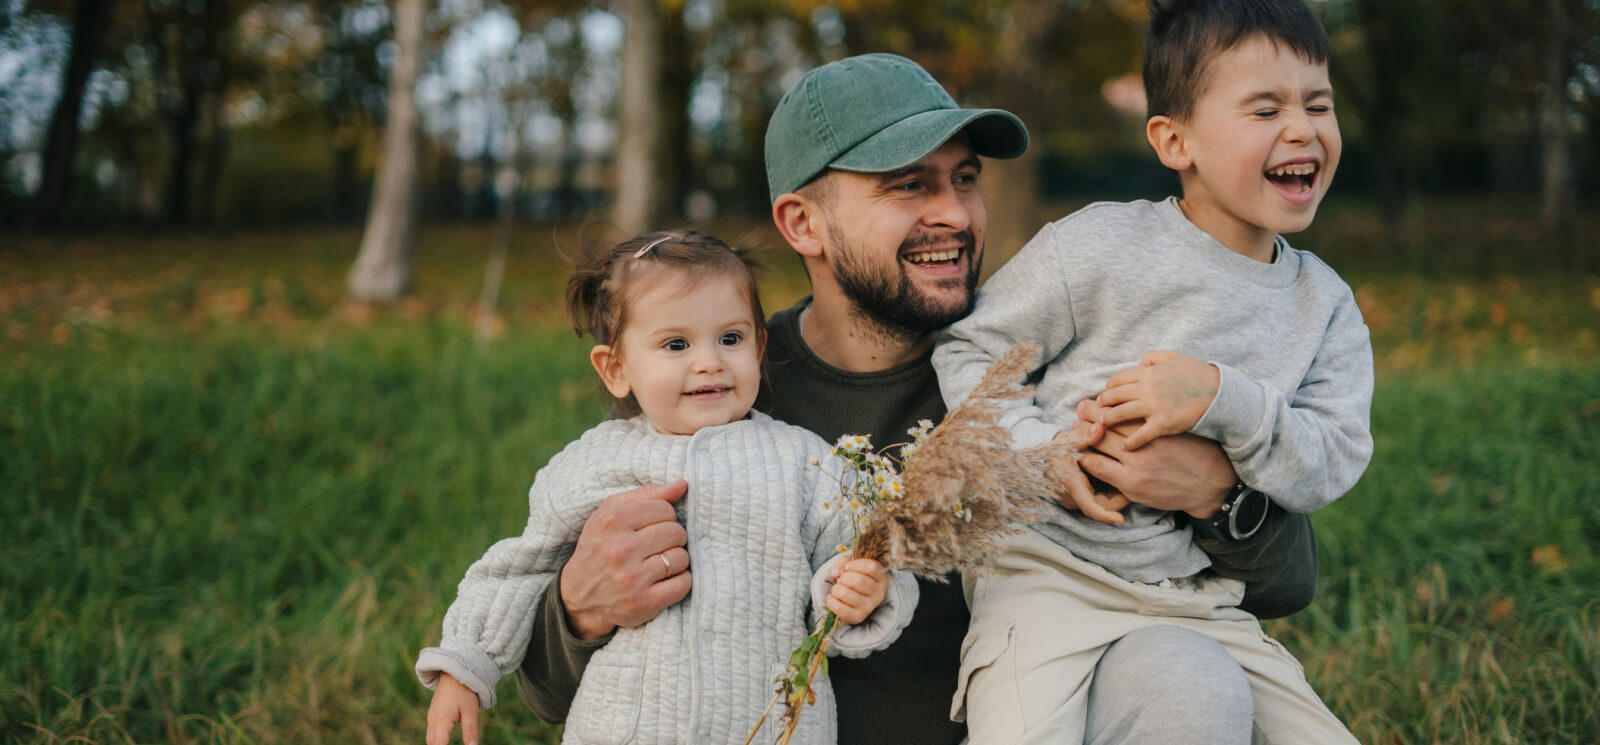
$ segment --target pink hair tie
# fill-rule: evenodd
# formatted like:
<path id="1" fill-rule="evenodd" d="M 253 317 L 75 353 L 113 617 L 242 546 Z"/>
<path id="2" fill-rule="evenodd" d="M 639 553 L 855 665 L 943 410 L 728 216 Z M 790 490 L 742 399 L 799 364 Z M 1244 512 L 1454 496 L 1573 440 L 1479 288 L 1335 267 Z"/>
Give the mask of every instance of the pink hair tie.
<path id="1" fill-rule="evenodd" d="M 633 258 L 637 259 L 642 257 L 653 248 L 662 243 L 672 238 L 673 237 L 669 235 L 657 239 L 646 245 L 633 254 Z"/>

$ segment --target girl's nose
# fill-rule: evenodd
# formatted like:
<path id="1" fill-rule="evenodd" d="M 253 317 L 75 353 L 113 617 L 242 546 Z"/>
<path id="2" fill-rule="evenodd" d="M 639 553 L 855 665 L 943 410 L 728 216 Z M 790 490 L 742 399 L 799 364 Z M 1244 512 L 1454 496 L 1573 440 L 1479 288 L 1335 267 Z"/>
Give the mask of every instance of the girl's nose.
<path id="1" fill-rule="evenodd" d="M 722 354 L 716 345 L 701 345 L 697 354 L 694 355 L 692 364 L 694 372 L 719 372 L 722 368 Z"/>

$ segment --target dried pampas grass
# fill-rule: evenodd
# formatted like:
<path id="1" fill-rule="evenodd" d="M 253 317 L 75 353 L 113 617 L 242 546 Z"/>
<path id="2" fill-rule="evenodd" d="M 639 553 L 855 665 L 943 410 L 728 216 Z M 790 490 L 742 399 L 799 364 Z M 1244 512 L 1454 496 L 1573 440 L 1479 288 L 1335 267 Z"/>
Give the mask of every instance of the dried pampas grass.
<path id="1" fill-rule="evenodd" d="M 979 385 L 930 432 L 926 425 L 911 432 L 914 441 L 900 449 L 900 473 L 893 473 L 893 458 L 868 452 L 866 439 L 846 435 L 834 451 L 854 463 L 860 479 L 842 484 L 839 509 L 856 509 L 857 536 L 852 556 L 876 559 L 887 568 L 901 570 L 942 581 L 951 571 L 976 569 L 1006 539 L 1042 517 L 1055 501 L 1066 497 L 1065 487 L 1049 466 L 1053 460 L 1078 457 L 1078 443 L 1065 438 L 1031 449 L 1013 450 L 1010 433 L 997 423 L 1005 402 L 1031 398 L 1032 387 L 1020 385 L 1037 363 L 1039 348 L 1032 344 L 1012 347 L 993 364 Z M 774 698 L 745 741 L 748 745 L 777 701 L 785 701 L 778 743 L 789 743 L 803 707 L 815 701 L 811 686 L 819 670 L 826 672 L 825 653 L 837 621 L 831 610 L 793 653 L 787 670 L 776 682 Z"/>
<path id="2" fill-rule="evenodd" d="M 992 365 L 980 384 L 903 460 L 904 495 L 865 516 L 854 554 L 879 560 L 884 566 L 942 580 L 952 570 L 976 568 L 1004 539 L 1043 517 L 1057 499 L 1067 498 L 1063 481 L 1051 473 L 1051 460 L 1078 457 L 1078 443 L 1067 438 L 1029 449 L 1012 449 L 1010 432 L 996 424 L 1004 402 L 1032 397 L 1032 387 L 1019 385 L 1036 365 L 1039 348 L 1032 344 L 1012 347 Z"/>

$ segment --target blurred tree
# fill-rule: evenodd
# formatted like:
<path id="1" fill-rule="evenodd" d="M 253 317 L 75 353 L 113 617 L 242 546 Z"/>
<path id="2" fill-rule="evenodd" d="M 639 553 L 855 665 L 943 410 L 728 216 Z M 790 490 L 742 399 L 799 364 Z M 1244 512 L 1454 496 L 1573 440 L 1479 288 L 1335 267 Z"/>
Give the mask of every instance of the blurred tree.
<path id="1" fill-rule="evenodd" d="M 1059 8 L 1055 0 L 1020 0 L 1009 9 L 1009 16 L 996 41 L 993 104 L 1015 114 L 1034 130 L 1035 141 L 1021 157 L 1008 161 L 991 161 L 988 165 L 990 174 L 982 180 L 988 193 L 989 229 L 986 244 L 997 251 L 991 255 L 990 266 L 997 267 L 1026 242 L 1038 225 L 1032 214 L 1039 192 L 1041 154 L 1046 148 L 1048 139 L 1044 137 L 1048 95 L 1041 95 L 1039 88 L 1047 79 L 1045 68 L 1050 61 L 1046 53 Z"/>
<path id="2" fill-rule="evenodd" d="M 332 160 L 332 198 L 327 210 L 328 217 L 337 223 L 360 217 L 364 200 L 361 189 L 364 182 L 360 159 L 364 139 L 375 131 L 374 120 L 381 116 L 386 101 L 384 83 L 377 48 L 394 33 L 386 17 L 383 23 L 374 22 L 375 10 L 372 4 L 347 0 L 316 0 L 321 27 L 325 29 L 324 42 L 310 72 L 316 76 L 321 112 L 329 137 Z"/>
<path id="3" fill-rule="evenodd" d="M 666 11 L 657 0 L 618 0 L 617 9 L 626 30 L 621 52 L 622 84 L 617 116 L 619 137 L 616 150 L 616 185 L 611 220 L 628 236 L 659 225 L 669 209 L 666 199 L 668 171 L 667 100 L 662 91 L 665 78 L 662 62 L 666 53 Z"/>
<path id="4" fill-rule="evenodd" d="M 80 136 L 80 119 L 86 85 L 90 74 L 98 63 L 112 18 L 112 0 L 78 0 L 73 15 L 73 32 L 69 60 L 62 72 L 61 93 L 55 105 L 47 130 L 41 172 L 42 180 L 30 215 L 36 225 L 46 227 L 58 224 L 69 195 Z"/>
<path id="5" fill-rule="evenodd" d="M 1419 59 L 1425 57 L 1426 29 L 1439 27 L 1439 17 L 1429 15 L 1424 3 L 1397 3 L 1384 0 L 1352 0 L 1343 8 L 1335 6 L 1324 12 L 1335 44 L 1335 57 L 1330 68 L 1339 99 L 1351 102 L 1371 153 L 1375 189 L 1383 221 L 1392 225 L 1400 221 L 1409 197 L 1413 149 L 1406 141 L 1406 134 L 1412 122 L 1412 102 L 1417 81 L 1411 77 Z M 1347 36 L 1355 37 L 1354 43 L 1343 40 Z"/>
<path id="6" fill-rule="evenodd" d="M 181 225 L 189 223 L 193 206 L 195 166 L 203 148 L 206 152 L 208 177 L 220 170 L 226 141 L 226 125 L 221 110 L 222 98 L 229 82 L 230 58 L 226 37 L 235 18 L 225 0 L 189 0 L 179 3 L 147 2 L 146 7 L 156 63 L 157 100 L 168 125 L 169 140 L 164 209 L 165 222 Z M 207 135 L 201 135 L 201 126 L 210 126 Z M 210 192 L 203 192 L 209 201 Z"/>
<path id="7" fill-rule="evenodd" d="M 395 53 L 390 75 L 387 100 L 387 118 L 383 139 L 383 159 L 379 166 L 371 206 L 358 257 L 347 278 L 347 292 L 353 298 L 365 301 L 394 301 L 409 289 L 417 219 L 418 171 L 418 111 L 415 100 L 415 87 L 422 60 L 424 0 L 397 0 L 395 8 Z"/>
<path id="8" fill-rule="evenodd" d="M 1540 93 L 1541 189 L 1541 218 L 1547 227 L 1563 229 L 1569 225 L 1572 200 L 1569 159 L 1568 82 L 1571 76 L 1568 36 L 1570 31 L 1565 0 L 1545 0 L 1544 48 L 1540 56 L 1544 75 Z"/>

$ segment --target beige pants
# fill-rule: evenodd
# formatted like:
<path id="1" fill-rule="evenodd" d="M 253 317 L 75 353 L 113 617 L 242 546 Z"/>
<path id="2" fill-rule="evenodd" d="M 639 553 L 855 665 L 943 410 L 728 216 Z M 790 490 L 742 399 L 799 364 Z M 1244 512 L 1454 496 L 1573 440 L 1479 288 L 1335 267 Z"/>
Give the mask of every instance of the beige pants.
<path id="1" fill-rule="evenodd" d="M 1237 607 L 1243 595 L 1243 583 L 1215 577 L 1201 581 L 1179 581 L 1171 588 L 1127 581 L 1030 531 L 1024 531 L 995 556 L 993 571 L 980 573 L 966 584 L 974 616 L 961 651 L 960 679 L 952 707 L 952 719 L 967 720 L 972 745 L 1083 743 L 1090 685 L 1097 664 L 1108 646 L 1135 629 L 1163 623 L 1188 628 L 1216 640 L 1244 670 L 1250 684 L 1257 740 L 1279 745 L 1307 743 L 1356 743 L 1355 739 L 1322 702 L 1305 679 L 1302 667 L 1279 643 L 1265 635 L 1255 617 Z"/>

